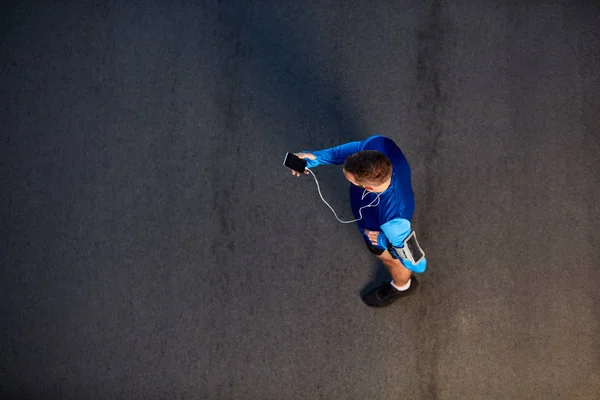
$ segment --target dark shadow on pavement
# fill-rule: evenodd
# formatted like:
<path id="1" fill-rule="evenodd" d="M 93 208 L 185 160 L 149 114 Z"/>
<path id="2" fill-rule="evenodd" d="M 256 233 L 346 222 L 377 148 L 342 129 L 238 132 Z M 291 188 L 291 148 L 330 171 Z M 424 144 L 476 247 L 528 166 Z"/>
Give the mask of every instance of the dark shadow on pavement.
<path id="1" fill-rule="evenodd" d="M 386 266 L 382 262 L 378 261 L 372 266 L 371 275 L 372 279 L 359 293 L 361 297 L 378 287 L 385 283 L 389 282 L 392 278 Z"/>
<path id="2" fill-rule="evenodd" d="M 290 9 L 269 4 L 247 4 L 239 5 L 222 3 L 219 18 L 225 25 L 228 34 L 237 36 L 236 52 L 226 68 L 234 68 L 236 75 L 249 76 L 247 91 L 252 92 L 253 101 L 267 109 L 276 98 L 279 109 L 277 115 L 255 116 L 269 122 L 268 118 L 288 118 L 283 125 L 301 120 L 301 127 L 309 128 L 298 136 L 298 128 L 277 133 L 270 130 L 268 124 L 263 131 L 270 141 L 278 141 L 283 148 L 293 151 L 322 149 L 349 142 L 364 139 L 374 133 L 368 132 L 357 107 L 349 101 L 343 86 L 343 67 L 336 59 L 337 40 L 343 40 L 318 32 L 308 35 L 306 29 L 298 29 L 302 26 L 311 26 L 310 15 L 285 15 Z M 373 281 L 363 291 L 389 278 L 386 267 L 376 260 L 372 270 Z M 322 188 L 341 187 L 338 181 L 344 178 L 321 169 L 319 178 Z M 347 190 L 335 190 L 334 199 L 345 205 L 341 215 L 351 216 Z M 268 155 L 280 163 L 284 153 Z"/>

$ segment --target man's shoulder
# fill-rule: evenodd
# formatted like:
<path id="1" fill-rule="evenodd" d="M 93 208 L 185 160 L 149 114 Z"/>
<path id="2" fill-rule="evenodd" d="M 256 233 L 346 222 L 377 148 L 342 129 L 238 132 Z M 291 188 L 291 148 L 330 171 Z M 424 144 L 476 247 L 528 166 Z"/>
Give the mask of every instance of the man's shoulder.
<path id="1" fill-rule="evenodd" d="M 393 156 L 397 154 L 402 154 L 402 152 L 398 145 L 390 138 L 386 136 L 380 135 L 375 135 L 366 139 L 363 143 L 362 150 L 375 150 L 387 155 L 388 157 Z"/>
<path id="2" fill-rule="evenodd" d="M 393 144 L 395 145 L 394 141 L 388 137 L 383 135 L 376 134 L 369 137 L 363 141 L 363 145 L 367 150 L 373 149 L 370 147 L 377 147 L 388 144 Z"/>

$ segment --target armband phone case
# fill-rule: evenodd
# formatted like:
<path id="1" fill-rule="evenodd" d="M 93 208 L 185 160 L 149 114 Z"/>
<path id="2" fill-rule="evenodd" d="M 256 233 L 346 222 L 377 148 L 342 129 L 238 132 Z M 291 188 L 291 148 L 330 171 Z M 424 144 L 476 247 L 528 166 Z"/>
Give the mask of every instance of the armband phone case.
<path id="1" fill-rule="evenodd" d="M 416 235 L 413 230 L 410 235 L 403 241 L 404 246 L 401 248 L 394 247 L 394 249 L 397 253 L 402 259 L 407 260 L 416 265 L 424 258 L 424 252 L 420 246 L 417 240 Z"/>

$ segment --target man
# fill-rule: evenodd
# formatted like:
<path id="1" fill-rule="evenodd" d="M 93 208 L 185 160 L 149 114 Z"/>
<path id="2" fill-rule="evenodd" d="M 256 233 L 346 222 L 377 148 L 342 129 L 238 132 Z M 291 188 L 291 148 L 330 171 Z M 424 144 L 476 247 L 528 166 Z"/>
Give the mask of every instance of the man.
<path id="1" fill-rule="evenodd" d="M 411 174 L 409 164 L 398 146 L 389 138 L 377 134 L 363 141 L 352 142 L 320 151 L 304 151 L 295 155 L 307 161 L 307 169 L 326 164 L 344 165 L 343 172 L 350 185 L 351 206 L 359 228 L 371 253 L 381 260 L 388 269 L 392 277 L 392 281 L 377 288 L 363 296 L 363 300 L 368 306 L 379 307 L 386 306 L 414 291 L 419 283 L 411 273 L 423 273 L 426 267 L 426 261 L 424 256 L 417 260 L 410 256 L 409 248 L 414 248 L 415 239 L 412 234 L 411 223 L 415 205 L 411 182 Z M 292 171 L 293 175 L 300 176 L 298 172 Z M 377 207 L 367 206 L 374 203 Z M 379 195 L 379 202 L 375 201 Z"/>

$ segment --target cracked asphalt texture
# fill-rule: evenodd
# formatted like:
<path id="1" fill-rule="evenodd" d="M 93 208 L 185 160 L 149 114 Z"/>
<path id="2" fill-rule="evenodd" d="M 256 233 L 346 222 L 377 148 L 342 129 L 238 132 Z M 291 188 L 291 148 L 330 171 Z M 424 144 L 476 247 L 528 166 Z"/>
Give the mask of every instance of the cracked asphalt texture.
<path id="1" fill-rule="evenodd" d="M 10 399 L 600 399 L 600 205 L 600 11 L 595 2 L 437 1 L 280 1 L 78 1 L 42 2 L 4 1 L 0 14 L 1 161 L 0 397 Z M 416 294 L 385 309 L 368 309 L 358 295 L 365 286 L 388 278 L 383 267 L 367 251 L 355 226 L 340 225 L 319 198 L 311 176 L 295 178 L 281 165 L 285 152 L 324 148 L 378 133 L 396 140 L 411 163 L 417 208 L 413 223 L 429 260 Z M 351 218 L 347 189 L 340 167 L 316 168 L 325 196 L 343 218 Z"/>

